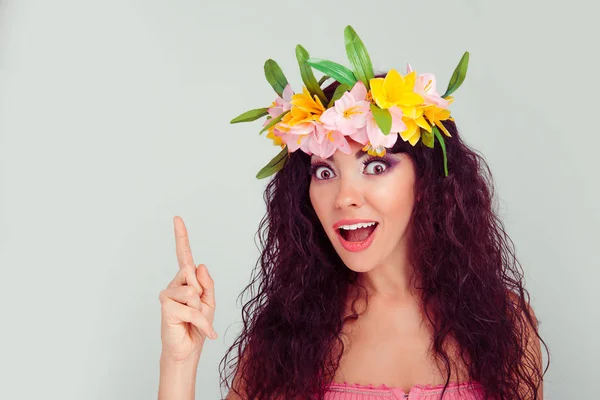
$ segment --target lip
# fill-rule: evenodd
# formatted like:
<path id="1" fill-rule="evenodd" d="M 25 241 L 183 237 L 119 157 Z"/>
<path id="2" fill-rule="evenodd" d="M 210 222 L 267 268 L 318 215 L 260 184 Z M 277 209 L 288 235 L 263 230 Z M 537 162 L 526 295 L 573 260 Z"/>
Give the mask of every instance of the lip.
<path id="1" fill-rule="evenodd" d="M 333 230 L 338 230 L 339 227 L 343 225 L 351 225 L 359 223 L 367 223 L 374 222 L 378 223 L 379 222 L 373 220 L 359 219 L 344 219 L 337 221 L 333 226 Z"/>
<path id="2" fill-rule="evenodd" d="M 341 244 L 347 251 L 354 252 L 359 252 L 365 250 L 370 246 L 374 239 L 379 226 L 379 222 L 373 231 L 365 241 L 359 242 L 351 242 L 344 239 L 341 234 L 339 229 L 337 229 L 337 226 L 350 224 L 362 222 L 375 222 L 377 221 L 361 220 L 341 220 L 334 225 L 336 234 Z M 346 222 L 348 221 L 355 221 L 353 222 Z"/>

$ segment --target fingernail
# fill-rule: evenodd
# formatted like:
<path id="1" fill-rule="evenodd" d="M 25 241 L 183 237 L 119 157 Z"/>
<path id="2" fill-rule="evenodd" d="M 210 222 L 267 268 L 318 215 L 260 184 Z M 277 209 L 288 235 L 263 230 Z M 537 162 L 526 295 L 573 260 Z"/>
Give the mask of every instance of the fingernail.
<path id="1" fill-rule="evenodd" d="M 216 339 L 218 336 L 216 332 L 216 331 L 213 330 L 211 333 L 210 337 L 212 338 L 210 339 Z"/>

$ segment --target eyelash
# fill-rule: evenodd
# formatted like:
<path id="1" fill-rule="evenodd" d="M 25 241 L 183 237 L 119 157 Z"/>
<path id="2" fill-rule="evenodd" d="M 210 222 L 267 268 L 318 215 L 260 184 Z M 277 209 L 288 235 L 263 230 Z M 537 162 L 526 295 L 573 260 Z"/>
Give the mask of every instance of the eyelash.
<path id="1" fill-rule="evenodd" d="M 370 174 L 373 175 L 381 175 L 385 173 L 394 164 L 386 158 L 375 156 L 370 156 L 362 162 L 365 167 L 372 162 L 377 161 L 375 162 L 380 162 L 386 165 L 386 169 L 380 174 Z M 329 180 L 325 179 L 316 178 L 315 173 L 321 167 L 325 167 L 331 169 L 331 168 L 326 162 L 318 161 L 314 163 L 309 167 L 309 172 L 312 177 L 314 177 L 318 180 Z"/>

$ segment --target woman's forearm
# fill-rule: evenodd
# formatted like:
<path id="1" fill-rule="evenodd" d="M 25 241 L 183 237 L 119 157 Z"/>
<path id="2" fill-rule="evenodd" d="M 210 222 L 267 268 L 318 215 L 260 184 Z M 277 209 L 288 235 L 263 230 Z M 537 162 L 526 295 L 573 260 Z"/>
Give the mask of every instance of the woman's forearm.
<path id="1" fill-rule="evenodd" d="M 160 362 L 160 374 L 158 400 L 194 400 L 195 396 L 195 387 L 196 377 L 199 359 L 195 359 L 183 362 L 171 360 L 163 355 L 161 355 Z"/>

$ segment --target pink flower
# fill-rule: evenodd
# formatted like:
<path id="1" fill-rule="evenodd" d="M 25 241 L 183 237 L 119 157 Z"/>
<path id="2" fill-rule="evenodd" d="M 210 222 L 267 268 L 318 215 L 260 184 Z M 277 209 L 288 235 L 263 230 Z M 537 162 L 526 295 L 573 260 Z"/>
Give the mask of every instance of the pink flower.
<path id="1" fill-rule="evenodd" d="M 282 122 L 274 126 L 276 127 L 280 127 L 278 135 L 288 147 L 289 152 L 293 152 L 300 148 L 304 150 L 308 150 L 308 144 L 315 129 L 315 126 L 313 122 L 307 122 L 298 124 L 291 127 Z"/>
<path id="2" fill-rule="evenodd" d="M 389 134 L 385 135 L 378 126 L 371 112 L 367 114 L 366 126 L 350 136 L 350 138 L 366 146 L 364 150 L 368 150 L 369 154 L 376 155 L 374 154 L 381 155 L 385 154 L 385 148 L 391 148 L 396 142 L 398 138 L 398 133 L 405 130 L 406 126 L 402 119 L 402 110 L 397 106 L 393 106 L 388 109 L 392 117 L 392 126 Z"/>
<path id="3" fill-rule="evenodd" d="M 284 98 L 278 96 L 268 109 L 268 112 L 272 118 L 277 117 L 284 112 L 290 110 L 291 106 L 291 101 L 293 93 L 293 90 L 290 84 L 287 84 L 282 94 Z M 263 126 L 267 124 L 269 120 L 267 119 L 263 125 Z"/>
<path id="4" fill-rule="evenodd" d="M 351 148 L 344 134 L 336 130 L 329 130 L 320 124 L 316 124 L 315 134 L 314 139 L 310 141 L 309 150 L 314 154 L 325 159 L 333 155 L 337 149 L 347 154 L 351 154 Z"/>
<path id="5" fill-rule="evenodd" d="M 434 104 L 441 108 L 447 109 L 450 103 L 448 100 L 442 98 L 440 94 L 436 91 L 436 79 L 434 74 L 428 73 L 423 73 L 418 76 L 415 82 L 414 92 L 422 96 L 424 99 L 425 104 Z M 410 64 L 407 64 L 407 73 L 413 72 Z"/>
<path id="6" fill-rule="evenodd" d="M 279 135 L 280 137 L 287 146 L 290 153 L 293 152 L 302 147 L 306 147 L 305 142 L 309 139 L 309 135 L 298 135 L 286 133 Z"/>
<path id="7" fill-rule="evenodd" d="M 349 155 L 351 151 L 350 146 L 346 138 L 341 132 L 327 129 L 319 122 L 310 122 L 310 123 L 295 125 L 286 133 L 281 133 L 281 139 L 287 144 L 289 152 L 293 152 L 299 149 L 303 151 L 309 155 L 314 154 L 323 158 L 327 158 L 334 154 L 337 149 Z"/>
<path id="8" fill-rule="evenodd" d="M 366 115 L 370 112 L 369 103 L 366 99 L 367 91 L 365 85 L 359 80 L 351 90 L 344 93 L 341 98 L 335 101 L 334 106 L 328 109 L 321 115 L 320 120 L 326 129 L 338 131 L 345 135 L 355 134 L 358 129 L 363 128 L 366 124 Z"/>

